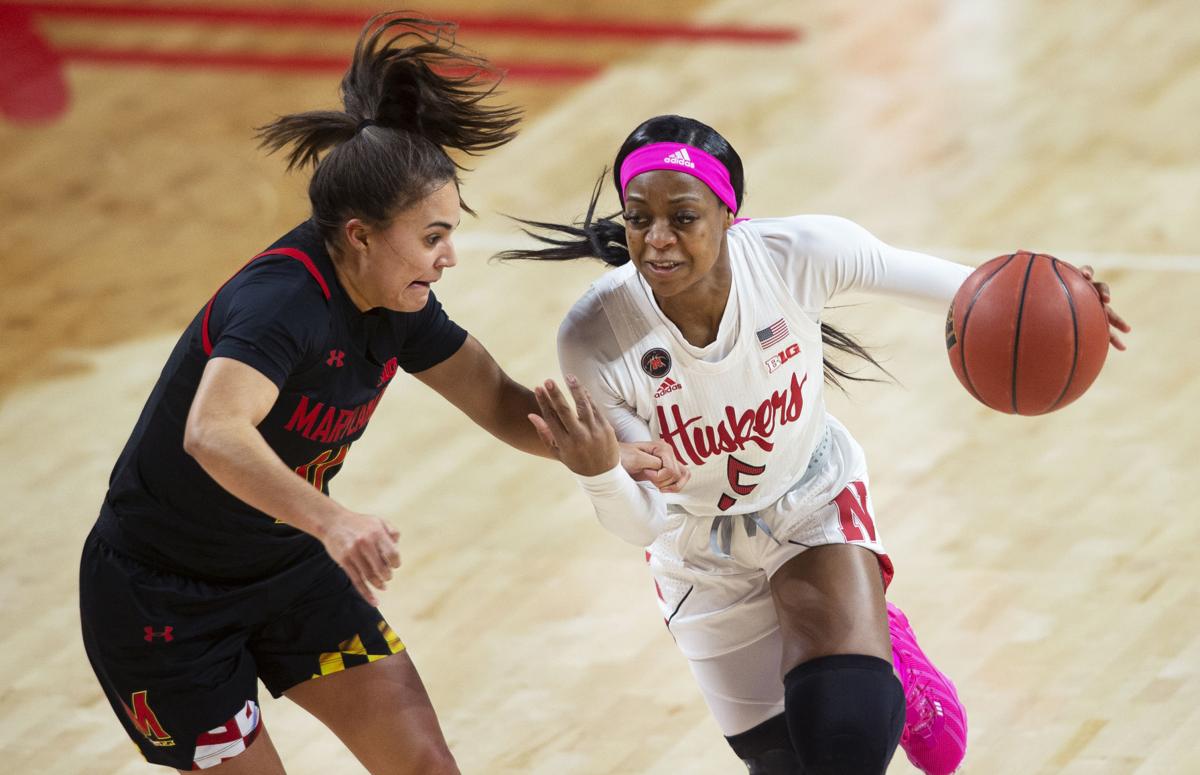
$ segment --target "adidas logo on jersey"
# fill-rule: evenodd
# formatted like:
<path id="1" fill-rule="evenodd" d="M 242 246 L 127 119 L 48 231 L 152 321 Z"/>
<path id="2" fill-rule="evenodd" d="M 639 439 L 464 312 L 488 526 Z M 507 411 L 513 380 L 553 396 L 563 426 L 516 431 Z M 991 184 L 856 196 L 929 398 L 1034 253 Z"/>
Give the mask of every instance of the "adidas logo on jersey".
<path id="1" fill-rule="evenodd" d="M 687 149 L 681 149 L 670 155 L 664 158 L 663 162 L 667 164 L 674 164 L 690 168 L 695 169 L 695 163 L 691 161 Z"/>
<path id="2" fill-rule="evenodd" d="M 655 399 L 660 398 L 671 392 L 682 389 L 682 385 L 678 382 L 668 377 L 659 386 L 654 395 Z"/>

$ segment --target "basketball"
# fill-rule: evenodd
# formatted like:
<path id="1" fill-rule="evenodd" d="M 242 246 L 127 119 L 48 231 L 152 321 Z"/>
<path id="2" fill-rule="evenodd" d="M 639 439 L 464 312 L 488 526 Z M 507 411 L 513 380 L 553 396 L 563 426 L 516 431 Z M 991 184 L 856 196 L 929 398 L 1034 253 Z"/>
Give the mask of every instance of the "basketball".
<path id="1" fill-rule="evenodd" d="M 1077 268 L 1052 256 L 1021 251 L 989 260 L 971 274 L 956 293 L 946 321 L 946 350 L 957 378 L 973 397 L 992 409 L 1010 414 L 1039 415 L 1059 409 L 1078 399 L 1094 381 L 1103 366 L 1109 346 L 1109 322 L 1098 292 Z"/>

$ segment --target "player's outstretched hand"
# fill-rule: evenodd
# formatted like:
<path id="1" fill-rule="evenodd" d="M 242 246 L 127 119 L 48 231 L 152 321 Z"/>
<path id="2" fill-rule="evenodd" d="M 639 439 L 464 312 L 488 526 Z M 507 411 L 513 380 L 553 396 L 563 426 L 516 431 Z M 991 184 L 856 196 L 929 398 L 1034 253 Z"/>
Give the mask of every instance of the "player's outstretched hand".
<path id="1" fill-rule="evenodd" d="M 621 443 L 620 447 L 622 467 L 637 481 L 647 481 L 655 485 L 661 492 L 668 493 L 680 492 L 690 478 L 690 469 L 677 459 L 671 446 L 662 440 Z"/>
<path id="2" fill-rule="evenodd" d="M 1110 327 L 1110 343 L 1118 350 L 1123 351 L 1127 348 L 1116 332 L 1127 333 L 1131 332 L 1131 326 L 1110 307 L 1111 295 L 1109 286 L 1105 283 L 1094 280 L 1094 270 L 1091 266 L 1085 265 L 1078 268 L 1084 277 L 1093 284 L 1099 294 L 1105 310 Z"/>
<path id="3" fill-rule="evenodd" d="M 612 469 L 620 460 L 620 449 L 612 427 L 595 406 L 585 388 L 572 376 L 568 375 L 567 383 L 575 406 L 551 379 L 533 389 L 542 415 L 528 414 L 529 419 L 547 448 L 556 451 L 559 458 L 571 471 L 582 476 L 594 476 Z"/>
<path id="4" fill-rule="evenodd" d="M 353 512 L 345 512 L 342 518 L 330 525 L 321 539 L 329 555 L 347 574 L 357 590 L 371 605 L 378 606 L 379 602 L 371 587 L 381 590 L 386 589 L 386 582 L 392 578 L 392 569 L 400 567 L 400 556 L 396 545 L 401 533 L 382 518 Z"/>

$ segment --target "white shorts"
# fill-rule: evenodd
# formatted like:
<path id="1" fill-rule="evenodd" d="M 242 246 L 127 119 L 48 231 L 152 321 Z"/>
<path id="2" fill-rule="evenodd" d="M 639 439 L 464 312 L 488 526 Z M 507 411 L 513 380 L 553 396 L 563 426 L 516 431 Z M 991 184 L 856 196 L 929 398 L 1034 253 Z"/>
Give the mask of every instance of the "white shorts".
<path id="1" fill-rule="evenodd" d="M 745 730 L 781 711 L 783 687 L 780 672 L 779 624 L 770 589 L 770 577 L 789 560 L 816 545 L 857 544 L 878 554 L 885 583 L 890 581 L 891 566 L 877 529 L 869 494 L 865 460 L 861 448 L 841 425 L 829 417 L 829 438 L 819 446 L 811 465 L 794 488 L 772 506 L 754 514 L 711 518 L 682 515 L 648 548 L 647 554 L 664 620 L 683 654 L 692 662 L 693 671 L 719 724 L 728 736 Z M 773 652 L 775 658 L 763 659 L 760 651 Z M 758 721 L 741 726 L 752 717 Z"/>

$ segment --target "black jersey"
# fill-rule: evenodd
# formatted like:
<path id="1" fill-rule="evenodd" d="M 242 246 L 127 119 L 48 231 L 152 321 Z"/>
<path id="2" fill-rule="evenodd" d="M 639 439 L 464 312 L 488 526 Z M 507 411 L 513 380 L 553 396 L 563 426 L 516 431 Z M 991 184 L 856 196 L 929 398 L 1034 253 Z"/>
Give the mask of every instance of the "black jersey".
<path id="1" fill-rule="evenodd" d="M 432 367 L 458 351 L 467 333 L 449 319 L 432 292 L 423 311 L 407 313 L 378 309 L 360 313 L 337 281 L 333 265 L 315 225 L 307 221 L 280 239 L 231 278 L 198 313 L 176 344 L 112 474 L 100 521 L 101 535 L 110 543 L 148 564 L 199 578 L 234 581 L 264 577 L 323 548 L 316 539 L 249 506 L 216 483 L 182 447 L 185 422 L 203 370 L 210 357 L 230 357 L 257 369 L 279 387 L 280 396 L 258 428 L 269 445 L 290 468 L 324 493 L 345 460 L 351 445 L 361 436 L 397 369 L 412 373 Z"/>

